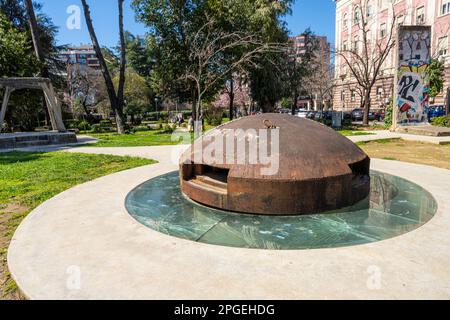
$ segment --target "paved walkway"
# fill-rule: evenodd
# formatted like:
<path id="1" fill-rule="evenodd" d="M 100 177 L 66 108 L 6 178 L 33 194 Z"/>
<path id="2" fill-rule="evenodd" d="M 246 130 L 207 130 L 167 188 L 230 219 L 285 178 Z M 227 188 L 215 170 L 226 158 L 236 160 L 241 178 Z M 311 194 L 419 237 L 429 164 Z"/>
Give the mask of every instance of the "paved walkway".
<path id="1" fill-rule="evenodd" d="M 399 138 L 404 140 L 429 143 L 444 145 L 442 144 L 450 144 L 450 137 L 440 137 L 426 136 L 407 134 L 399 133 L 395 132 L 391 132 L 387 130 L 380 131 L 369 131 L 374 134 L 370 135 L 358 136 L 353 136 L 347 137 L 354 142 L 372 141 L 376 140 L 385 139 L 392 139 Z"/>

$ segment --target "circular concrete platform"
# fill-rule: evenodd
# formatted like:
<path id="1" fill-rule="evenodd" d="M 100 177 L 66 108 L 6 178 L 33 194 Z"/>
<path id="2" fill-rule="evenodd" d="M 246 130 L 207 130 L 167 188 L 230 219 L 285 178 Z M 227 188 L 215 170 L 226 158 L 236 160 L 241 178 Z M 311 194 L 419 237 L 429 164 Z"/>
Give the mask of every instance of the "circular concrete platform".
<path id="1" fill-rule="evenodd" d="M 129 191 L 146 180 L 177 169 L 176 164 L 157 164 L 115 174 L 75 187 L 46 202 L 36 209 L 24 220 L 15 233 L 8 252 L 8 263 L 12 275 L 25 295 L 32 299 L 368 299 L 450 299 L 450 238 L 448 234 L 450 227 L 450 171 L 426 166 L 374 159 L 372 169 L 403 177 L 427 189 L 438 201 L 438 212 L 432 220 L 421 228 L 396 238 L 365 245 L 332 249 L 289 251 L 274 251 L 221 247 L 183 240 L 152 231 L 134 220 L 125 209 L 124 201 Z"/>

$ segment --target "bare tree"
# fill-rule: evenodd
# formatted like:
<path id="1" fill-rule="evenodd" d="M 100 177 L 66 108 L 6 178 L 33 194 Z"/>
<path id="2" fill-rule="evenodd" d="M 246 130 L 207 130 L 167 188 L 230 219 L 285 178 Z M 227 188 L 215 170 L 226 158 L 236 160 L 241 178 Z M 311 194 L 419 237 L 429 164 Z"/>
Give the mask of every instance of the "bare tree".
<path id="1" fill-rule="evenodd" d="M 255 65 L 254 60 L 261 54 L 277 48 L 277 44 L 269 44 L 264 42 L 256 35 L 250 35 L 239 32 L 227 32 L 217 28 L 213 20 L 208 20 L 193 36 L 187 35 L 190 48 L 190 53 L 189 57 L 190 63 L 182 77 L 183 80 L 193 81 L 196 92 L 196 100 L 194 112 L 197 121 L 202 111 L 202 97 L 227 76 L 235 72 L 239 72 L 246 65 Z M 230 63 L 226 57 L 225 52 L 230 51 L 236 49 L 243 49 L 244 53 Z"/>
<path id="2" fill-rule="evenodd" d="M 379 77 L 384 64 L 395 45 L 394 33 L 397 20 L 394 13 L 391 23 L 382 30 L 377 34 L 378 28 L 376 24 L 377 22 L 372 15 L 370 8 L 369 0 L 358 0 L 354 13 L 353 21 L 358 27 L 357 39 L 352 39 L 353 43 L 349 49 L 338 50 L 337 54 L 342 58 L 349 70 L 352 80 L 356 81 L 359 86 L 362 90 L 362 105 L 364 109 L 364 114 L 363 123 L 367 125 L 371 102 L 371 91 Z M 395 12 L 393 6 L 391 11 Z"/>
<path id="3" fill-rule="evenodd" d="M 311 64 L 311 68 L 314 72 L 309 73 L 303 80 L 302 86 L 304 90 L 310 94 L 315 96 L 320 103 L 320 111 L 323 111 L 324 106 L 327 101 L 331 101 L 335 85 L 333 78 L 334 76 L 333 66 L 330 62 L 331 57 L 330 50 L 322 46 L 318 46 L 314 52 L 310 64 Z"/>
<path id="4" fill-rule="evenodd" d="M 91 110 L 104 100 L 107 96 L 104 81 L 102 78 L 101 72 L 88 67 L 83 67 L 79 65 L 75 65 L 69 64 L 67 70 L 68 75 L 67 79 L 70 98 L 70 103 L 73 110 L 76 101 L 78 103 L 89 122 L 91 119 Z"/>
<path id="5" fill-rule="evenodd" d="M 88 29 L 101 69 L 105 82 L 111 107 L 115 114 L 118 134 L 122 134 L 125 133 L 125 123 L 123 111 L 123 90 L 125 81 L 126 49 L 123 26 L 123 4 L 124 0 L 118 0 L 119 18 L 119 31 L 121 54 L 120 72 L 118 88 L 117 93 L 116 93 L 110 72 L 98 41 L 90 14 L 90 10 L 89 6 L 85 0 L 81 0 Z"/>

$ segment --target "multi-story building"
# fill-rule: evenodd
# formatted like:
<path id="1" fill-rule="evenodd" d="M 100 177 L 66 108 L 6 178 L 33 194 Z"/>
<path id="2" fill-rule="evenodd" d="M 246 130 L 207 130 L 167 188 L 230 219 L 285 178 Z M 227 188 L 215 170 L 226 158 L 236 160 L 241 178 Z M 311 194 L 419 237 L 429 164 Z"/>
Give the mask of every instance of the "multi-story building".
<path id="1" fill-rule="evenodd" d="M 394 36 L 398 25 L 430 25 L 432 29 L 431 49 L 433 58 L 441 60 L 445 66 L 445 79 L 444 90 L 430 103 L 443 104 L 450 86 L 450 49 L 449 45 L 450 27 L 450 0 L 336 0 L 336 52 L 348 50 L 355 45 L 361 38 L 361 33 L 358 22 L 362 11 L 358 9 L 362 2 L 367 5 L 364 11 L 368 21 L 371 25 L 369 39 L 377 43 L 382 43 L 389 34 L 391 27 L 395 23 Z M 338 53 L 335 57 L 335 89 L 333 101 L 334 109 L 348 111 L 361 106 L 361 90 L 351 75 L 347 63 Z M 395 58 L 396 51 L 395 47 L 390 53 L 382 67 L 379 76 L 371 92 L 371 108 L 376 109 L 384 109 L 392 97 L 394 88 Z"/>
<path id="2" fill-rule="evenodd" d="M 63 51 L 59 52 L 59 57 L 61 60 L 70 64 L 75 64 L 90 67 L 95 69 L 99 69 L 100 67 L 99 61 L 92 45 L 82 45 L 78 46 L 70 47 Z"/>
<path id="3" fill-rule="evenodd" d="M 290 63 L 299 63 L 306 52 L 307 41 L 307 37 L 303 34 L 289 38 L 292 48 L 290 55 Z M 313 39 L 316 45 L 317 53 L 318 53 L 317 58 L 324 60 L 322 62 L 329 70 L 331 62 L 331 47 L 328 41 L 326 36 L 312 35 Z M 318 101 L 317 97 L 317 93 L 313 92 L 309 92 L 307 96 L 300 96 L 297 105 L 298 108 L 310 110 L 319 110 L 321 103 L 325 104 L 325 109 L 329 108 L 331 104 L 331 101 Z"/>
<path id="4" fill-rule="evenodd" d="M 307 40 L 305 35 L 299 35 L 294 37 L 290 37 L 289 40 L 291 42 L 293 49 L 291 53 L 291 58 L 296 58 L 298 62 L 301 58 L 301 56 L 305 54 L 306 50 L 306 44 Z M 328 41 L 326 36 L 324 36 L 312 35 L 313 38 L 320 50 L 330 52 L 330 45 Z"/>

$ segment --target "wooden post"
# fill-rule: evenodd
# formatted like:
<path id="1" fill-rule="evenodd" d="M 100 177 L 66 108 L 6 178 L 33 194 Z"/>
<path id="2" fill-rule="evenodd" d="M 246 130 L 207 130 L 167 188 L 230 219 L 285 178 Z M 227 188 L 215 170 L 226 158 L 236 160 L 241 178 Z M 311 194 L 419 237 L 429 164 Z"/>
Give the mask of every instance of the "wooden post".
<path id="1" fill-rule="evenodd" d="M 0 88 L 5 88 L 5 94 L 0 115 L 0 128 L 3 123 L 6 112 L 7 105 L 11 94 L 14 90 L 25 89 L 41 89 L 44 93 L 45 99 L 53 130 L 64 132 L 66 131 L 62 117 L 61 107 L 54 91 L 52 84 L 49 79 L 43 78 L 0 78 Z"/>
<path id="2" fill-rule="evenodd" d="M 3 99 L 3 101 L 0 113 L 0 132 L 1 132 L 3 127 L 3 123 L 5 118 L 7 107 L 11 93 L 15 90 L 9 87 L 6 87 Z"/>
<path id="3" fill-rule="evenodd" d="M 62 118 L 61 108 L 54 92 L 52 84 L 42 83 L 41 86 L 45 96 L 50 117 L 52 126 L 52 129 L 58 131 L 62 132 L 66 131 Z"/>

